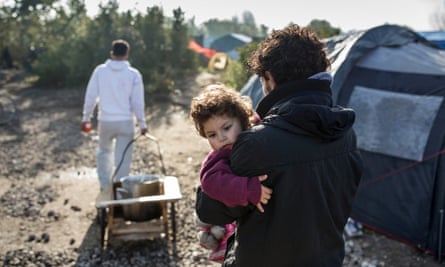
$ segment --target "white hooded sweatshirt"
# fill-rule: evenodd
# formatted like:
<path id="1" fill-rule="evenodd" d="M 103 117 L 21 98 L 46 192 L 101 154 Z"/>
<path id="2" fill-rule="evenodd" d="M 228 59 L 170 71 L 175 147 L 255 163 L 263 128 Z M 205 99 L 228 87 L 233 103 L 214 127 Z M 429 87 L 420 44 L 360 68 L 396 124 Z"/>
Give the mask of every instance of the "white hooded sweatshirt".
<path id="1" fill-rule="evenodd" d="M 89 81 L 86 92 L 83 113 L 82 121 L 88 121 L 93 113 L 96 104 L 99 104 L 98 117 L 98 121 L 119 121 L 132 120 L 134 114 L 141 129 L 146 127 L 146 123 L 144 113 L 145 106 L 144 95 L 144 90 L 142 76 L 138 70 L 130 66 L 129 62 L 125 60 L 109 60 L 102 64 L 96 67 Z"/>

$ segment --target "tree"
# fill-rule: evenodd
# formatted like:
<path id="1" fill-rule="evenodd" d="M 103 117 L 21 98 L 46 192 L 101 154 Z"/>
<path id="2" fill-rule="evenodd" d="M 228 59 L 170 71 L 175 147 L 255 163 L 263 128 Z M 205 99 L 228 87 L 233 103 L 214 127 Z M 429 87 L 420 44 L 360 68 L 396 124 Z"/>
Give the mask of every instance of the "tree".
<path id="1" fill-rule="evenodd" d="M 239 52 L 239 59 L 231 62 L 231 63 L 224 74 L 224 82 L 237 90 L 240 90 L 248 80 L 252 74 L 246 69 L 247 62 L 252 52 L 253 52 L 258 48 L 259 42 L 254 41 L 236 50 Z"/>
<path id="2" fill-rule="evenodd" d="M 255 19 L 253 13 L 249 11 L 244 11 L 242 14 L 242 20 L 243 24 L 251 26 L 255 26 L 256 27 Z"/>
<path id="3" fill-rule="evenodd" d="M 330 23 L 325 20 L 323 20 L 313 19 L 309 24 L 307 27 L 314 31 L 318 36 L 320 39 L 326 38 L 340 34 L 341 32 L 340 28 L 336 28 L 331 26 Z"/>
<path id="4" fill-rule="evenodd" d="M 11 6 L 2 5 L 0 13 L 1 21 L 1 36 L 2 43 L 0 48 L 2 49 L 7 46 L 10 50 L 16 62 L 21 63 L 18 65 L 25 65 L 28 59 L 27 56 L 30 49 L 40 46 L 42 42 L 45 43 L 45 28 L 44 21 L 48 18 L 51 11 L 54 10 L 54 3 L 59 0 L 15 0 Z"/>
<path id="5" fill-rule="evenodd" d="M 434 12 L 431 16 L 431 23 L 439 30 L 445 30 L 445 14 L 444 9 L 445 5 L 443 5 L 443 6 Z"/>
<path id="6" fill-rule="evenodd" d="M 176 8 L 178 9 L 173 10 L 173 26 L 170 35 L 171 51 L 169 51 L 170 58 L 169 63 L 172 66 L 176 66 L 175 71 L 175 75 L 181 76 L 189 71 L 186 70 L 195 70 L 197 65 L 197 55 L 189 49 L 188 50 L 188 45 L 190 38 L 188 34 L 187 25 L 185 24 L 184 13 L 180 8 Z"/>
<path id="7" fill-rule="evenodd" d="M 254 15 L 249 11 L 244 11 L 242 15 L 242 24 L 240 21 L 235 15 L 231 20 L 225 20 L 211 19 L 203 23 L 204 33 L 209 36 L 218 36 L 235 33 L 239 33 L 247 35 L 251 37 L 264 38 L 267 34 L 267 27 L 263 25 L 260 26 L 260 30 L 256 25 Z"/>

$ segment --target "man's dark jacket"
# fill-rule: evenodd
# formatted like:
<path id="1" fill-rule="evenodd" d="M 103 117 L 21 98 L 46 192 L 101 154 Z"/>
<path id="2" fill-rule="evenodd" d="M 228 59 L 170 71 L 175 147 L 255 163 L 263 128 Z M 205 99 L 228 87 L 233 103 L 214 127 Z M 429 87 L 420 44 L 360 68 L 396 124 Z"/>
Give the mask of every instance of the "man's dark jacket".
<path id="1" fill-rule="evenodd" d="M 276 88 L 259 103 L 257 111 L 262 119 L 261 123 L 250 130 L 241 134 L 234 145 L 231 157 L 231 167 L 237 175 L 251 177 L 267 174 L 268 178 L 262 183 L 274 191 L 262 214 L 254 206 L 229 208 L 210 198 L 199 190 L 197 195 L 196 210 L 199 217 L 207 223 L 222 224 L 237 220 L 237 230 L 235 238 L 229 243 L 224 266 L 267 267 L 294 266 L 322 266 L 329 267 L 342 266 L 344 255 L 344 241 L 342 235 L 345 224 L 350 213 L 354 197 L 362 172 L 362 160 L 356 144 L 356 136 L 352 127 L 356 115 L 352 110 L 332 105 L 330 82 L 325 80 L 303 80 L 289 82 Z"/>

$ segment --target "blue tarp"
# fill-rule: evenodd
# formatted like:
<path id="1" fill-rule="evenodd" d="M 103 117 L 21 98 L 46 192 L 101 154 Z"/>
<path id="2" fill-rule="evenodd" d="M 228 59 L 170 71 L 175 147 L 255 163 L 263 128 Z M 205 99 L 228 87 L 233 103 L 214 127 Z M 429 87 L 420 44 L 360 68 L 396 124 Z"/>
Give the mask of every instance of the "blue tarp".
<path id="1" fill-rule="evenodd" d="M 425 31 L 423 32 L 417 32 L 421 35 L 428 40 L 433 42 L 435 43 L 443 49 L 445 49 L 445 31 Z"/>

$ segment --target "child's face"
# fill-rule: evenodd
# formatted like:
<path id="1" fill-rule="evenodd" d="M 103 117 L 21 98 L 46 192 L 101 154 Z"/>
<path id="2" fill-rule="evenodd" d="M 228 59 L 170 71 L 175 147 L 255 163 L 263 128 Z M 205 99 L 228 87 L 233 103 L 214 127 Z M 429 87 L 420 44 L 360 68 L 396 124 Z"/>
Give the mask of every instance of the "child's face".
<path id="1" fill-rule="evenodd" d="M 223 115 L 225 116 L 213 116 L 203 124 L 204 131 L 207 139 L 210 145 L 213 150 L 220 150 L 224 148 L 232 148 L 232 146 L 235 142 L 239 134 L 242 130 L 240 120 L 234 117 L 230 117 Z"/>

